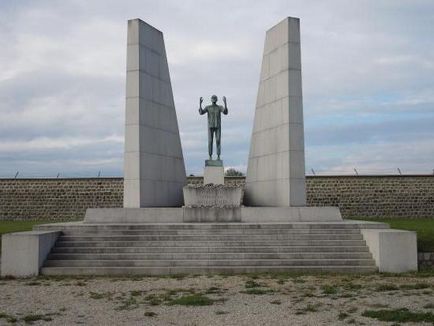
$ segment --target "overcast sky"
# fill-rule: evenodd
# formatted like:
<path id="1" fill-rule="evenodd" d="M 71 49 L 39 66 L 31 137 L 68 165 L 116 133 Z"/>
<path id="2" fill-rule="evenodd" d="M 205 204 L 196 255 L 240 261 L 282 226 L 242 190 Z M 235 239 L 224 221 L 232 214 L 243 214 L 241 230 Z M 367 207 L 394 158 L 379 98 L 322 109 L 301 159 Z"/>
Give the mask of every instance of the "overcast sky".
<path id="1" fill-rule="evenodd" d="M 228 97 L 229 115 L 223 117 L 222 156 L 226 166 L 246 169 L 264 39 L 266 30 L 287 16 L 300 17 L 301 23 L 302 61 L 307 173 L 312 168 L 319 172 L 348 173 L 355 167 L 362 173 L 393 173 L 398 167 L 405 173 L 433 173 L 434 162 L 434 0 L 347 1 L 254 1 L 250 0 L 228 1 L 70 0 L 48 1 L 0 0 L 0 177 L 13 176 L 17 170 L 23 176 L 82 176 L 95 175 L 101 170 L 103 175 L 122 175 L 125 89 L 127 19 L 140 18 L 162 31 L 164 35 L 187 173 L 202 174 L 203 160 L 207 158 L 206 118 L 197 115 L 198 97 L 203 96 L 206 102 L 213 93 Z"/>

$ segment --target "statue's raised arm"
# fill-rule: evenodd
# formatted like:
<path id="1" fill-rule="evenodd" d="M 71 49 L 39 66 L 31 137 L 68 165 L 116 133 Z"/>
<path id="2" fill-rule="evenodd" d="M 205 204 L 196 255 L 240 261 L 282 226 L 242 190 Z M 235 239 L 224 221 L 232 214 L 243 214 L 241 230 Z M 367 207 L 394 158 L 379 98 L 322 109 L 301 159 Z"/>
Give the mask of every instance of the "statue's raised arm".
<path id="1" fill-rule="evenodd" d="M 199 102 L 200 100 L 199 110 L 199 114 L 202 115 L 206 113 L 207 113 L 207 108 L 203 109 L 202 108 L 203 99 L 201 96 L 200 98 Z"/>
<path id="2" fill-rule="evenodd" d="M 226 115 L 228 114 L 227 101 L 225 96 L 223 96 L 223 99 L 222 97 L 224 103 L 224 107 L 222 111 L 222 113 Z"/>

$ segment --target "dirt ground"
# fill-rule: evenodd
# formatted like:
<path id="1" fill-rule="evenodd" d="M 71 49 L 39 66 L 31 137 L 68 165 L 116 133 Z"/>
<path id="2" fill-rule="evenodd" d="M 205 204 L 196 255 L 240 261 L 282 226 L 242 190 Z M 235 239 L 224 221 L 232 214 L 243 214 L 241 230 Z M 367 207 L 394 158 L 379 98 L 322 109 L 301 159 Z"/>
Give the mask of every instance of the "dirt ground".
<path id="1" fill-rule="evenodd" d="M 222 325 L 393 325 L 403 324 L 434 325 L 434 272 L 400 275 L 369 274 L 365 275 L 343 274 L 281 274 L 269 275 L 263 274 L 194 276 L 109 278 L 99 277 L 72 278 L 68 277 L 20 279 L 0 279 L 0 325 L 20 324 L 49 325 Z M 385 323 L 377 318 L 391 320 Z"/>

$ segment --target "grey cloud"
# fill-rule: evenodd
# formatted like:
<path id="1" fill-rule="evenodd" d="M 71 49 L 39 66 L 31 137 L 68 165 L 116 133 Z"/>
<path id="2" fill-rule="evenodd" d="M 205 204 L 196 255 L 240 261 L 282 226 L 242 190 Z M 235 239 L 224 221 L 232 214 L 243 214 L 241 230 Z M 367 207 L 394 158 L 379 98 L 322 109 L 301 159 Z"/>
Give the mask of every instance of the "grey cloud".
<path id="1" fill-rule="evenodd" d="M 198 96 L 208 97 L 214 93 L 228 96 L 230 113 L 223 122 L 223 155 L 226 166 L 246 167 L 265 30 L 288 15 L 301 17 L 304 105 L 306 122 L 307 164 L 331 170 L 346 168 L 355 163 L 370 167 L 387 166 L 399 160 L 404 161 L 408 169 L 425 169 L 434 159 L 432 139 L 434 71 L 434 46 L 431 39 L 434 4 L 430 1 L 353 1 L 293 1 L 273 0 L 265 2 L 237 1 L 157 1 L 77 0 L 72 1 L 5 1 L 0 4 L 0 113 L 0 141 L 6 146 L 18 141 L 30 144 L 44 136 L 48 144 L 64 140 L 64 147 L 16 151 L 0 150 L 0 175 L 18 166 L 22 169 L 43 174 L 62 168 L 69 173 L 93 173 L 98 163 L 107 171 L 118 174 L 122 172 L 122 143 L 116 140 L 104 142 L 107 138 L 123 138 L 126 19 L 140 17 L 164 32 L 183 147 L 188 172 L 200 173 L 206 154 L 206 130 L 203 118 L 197 115 Z M 399 153 L 410 146 L 419 148 L 404 160 Z M 67 145 L 71 138 L 81 140 L 75 145 Z"/>

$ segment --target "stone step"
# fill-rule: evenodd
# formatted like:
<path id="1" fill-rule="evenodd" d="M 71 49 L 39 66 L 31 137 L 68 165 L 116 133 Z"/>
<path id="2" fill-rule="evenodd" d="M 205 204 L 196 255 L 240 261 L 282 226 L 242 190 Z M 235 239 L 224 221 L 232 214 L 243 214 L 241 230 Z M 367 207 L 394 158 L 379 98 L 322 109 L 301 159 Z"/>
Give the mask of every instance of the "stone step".
<path id="1" fill-rule="evenodd" d="M 107 236 L 116 235 L 191 235 L 245 235 L 287 234 L 360 234 L 360 229 L 212 229 L 196 229 L 192 230 L 188 229 L 158 230 L 145 230 L 141 229 L 139 230 L 100 230 L 97 232 L 94 230 L 66 230 L 61 233 L 67 236 L 83 236 L 99 234 Z"/>
<path id="2" fill-rule="evenodd" d="M 49 260 L 198 260 L 241 259 L 283 259 L 287 260 L 294 259 L 371 259 L 372 255 L 368 252 L 355 253 L 353 252 L 334 252 L 330 253 L 320 252 L 312 252 L 308 253 L 304 252 L 300 253 L 260 253 L 256 252 L 248 253 L 240 253 L 229 252 L 225 253 L 128 253 L 119 253 L 89 254 L 51 253 L 48 257 Z"/>
<path id="3" fill-rule="evenodd" d="M 247 240 L 243 241 L 60 241 L 56 242 L 56 247 L 168 247 L 166 246 L 173 247 L 179 246 L 186 247 L 217 247 L 250 246 L 329 246 L 365 246 L 366 242 L 363 240 L 313 240 L 287 240 L 271 241 L 267 240 L 259 241 L 251 241 Z"/>
<path id="4" fill-rule="evenodd" d="M 64 231 L 71 231 L 75 230 L 79 231 L 84 230 L 92 231 L 113 230 L 187 230 L 198 229 L 202 230 L 229 229 L 276 229 L 274 230 L 291 229 L 360 229 L 360 225 L 355 223 L 303 223 L 298 223 L 177 223 L 173 223 L 167 224 L 163 223 L 132 224 L 90 224 L 68 225 L 63 224 L 39 225 L 33 228 L 39 230 L 48 230 L 61 228 Z M 364 224 L 364 227 L 387 228 L 387 224 L 379 223 L 373 223 L 369 224 Z"/>
<path id="5" fill-rule="evenodd" d="M 101 253 L 224 253 L 229 252 L 234 253 L 241 252 L 249 253 L 252 252 L 256 253 L 297 252 L 369 252 L 369 251 L 367 246 L 262 246 L 250 247 L 246 246 L 240 247 L 187 247 L 178 246 L 174 247 L 54 247 L 51 253 L 95 253 L 93 254 Z"/>
<path id="6" fill-rule="evenodd" d="M 70 225 L 60 227 L 63 233 L 59 238 L 44 265 L 41 272 L 46 275 L 154 275 L 192 273 L 221 273 L 311 271 L 355 272 L 372 272 L 378 270 L 360 231 L 360 225 L 353 223 L 242 223 L 210 223 L 155 224 L 130 224 Z"/>
<path id="7" fill-rule="evenodd" d="M 374 259 L 234 259 L 230 259 L 200 260 L 197 259 L 193 260 L 46 260 L 44 267 L 175 267 L 179 267 L 226 266 L 314 266 L 375 266 Z"/>
<path id="8" fill-rule="evenodd" d="M 360 234 L 341 234 L 337 235 L 333 234 L 299 234 L 293 233 L 291 234 L 280 234 L 258 235 L 179 235 L 123 235 L 119 236 L 111 235 L 99 235 L 101 234 L 84 236 L 63 236 L 59 237 L 59 241 L 129 241 L 247 241 L 245 240 L 251 241 L 296 240 L 362 240 L 363 236 Z"/>
<path id="9" fill-rule="evenodd" d="M 90 275 L 92 276 L 97 275 L 102 276 L 115 275 L 119 276 L 138 275 L 169 275 L 223 273 L 264 273 L 299 272 L 314 273 L 321 272 L 344 273 L 371 273 L 379 270 L 374 266 L 370 265 L 362 266 L 329 266 L 325 265 L 319 266 L 297 266 L 293 265 L 291 266 L 215 266 L 210 267 L 206 266 L 200 267 L 44 267 L 40 270 L 42 275 Z"/>

